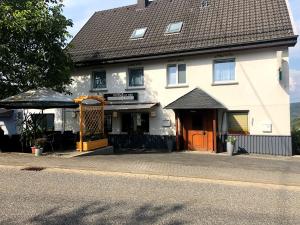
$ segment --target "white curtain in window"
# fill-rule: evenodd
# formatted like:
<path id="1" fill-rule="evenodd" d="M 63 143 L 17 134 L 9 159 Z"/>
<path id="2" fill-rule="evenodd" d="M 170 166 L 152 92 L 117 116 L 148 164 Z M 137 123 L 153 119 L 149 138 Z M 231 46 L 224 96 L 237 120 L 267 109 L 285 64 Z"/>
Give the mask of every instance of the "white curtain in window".
<path id="1" fill-rule="evenodd" d="M 226 61 L 216 62 L 214 64 L 214 81 L 231 81 L 235 80 L 235 62 L 231 60 L 230 61 Z"/>
<path id="2" fill-rule="evenodd" d="M 143 69 L 130 69 L 129 74 L 129 86 L 144 86 L 144 76 Z"/>
<path id="3" fill-rule="evenodd" d="M 177 78 L 176 80 L 177 74 L 177 65 L 169 65 L 168 68 L 167 75 L 168 85 L 176 85 L 177 83 Z"/>

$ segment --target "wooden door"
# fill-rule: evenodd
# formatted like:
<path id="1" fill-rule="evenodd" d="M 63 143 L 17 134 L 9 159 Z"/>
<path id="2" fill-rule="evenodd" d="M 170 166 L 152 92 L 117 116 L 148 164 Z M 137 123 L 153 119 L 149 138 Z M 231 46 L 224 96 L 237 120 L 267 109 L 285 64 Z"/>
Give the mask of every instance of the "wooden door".
<path id="1" fill-rule="evenodd" d="M 205 113 L 201 112 L 191 112 L 190 115 L 190 125 L 188 131 L 188 147 L 190 150 L 201 151 L 207 151 L 208 149 L 208 139 L 206 126 L 206 122 Z"/>

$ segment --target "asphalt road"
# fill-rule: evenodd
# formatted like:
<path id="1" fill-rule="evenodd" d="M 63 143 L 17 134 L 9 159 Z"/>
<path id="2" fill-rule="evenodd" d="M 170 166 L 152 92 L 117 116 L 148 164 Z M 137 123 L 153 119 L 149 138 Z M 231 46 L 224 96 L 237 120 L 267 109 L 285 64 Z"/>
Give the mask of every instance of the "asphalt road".
<path id="1" fill-rule="evenodd" d="M 194 224 L 203 224 L 207 225 L 216 224 L 237 225 L 241 224 L 250 225 L 270 224 L 275 225 L 295 225 L 300 224 L 300 189 L 289 187 L 268 185 L 248 184 L 243 185 L 234 183 L 202 181 L 183 179 L 161 179 L 156 177 L 150 178 L 138 176 L 103 175 L 92 172 L 84 172 L 53 170 L 44 170 L 39 172 L 25 171 L 8 168 L 0 168 L 0 225 L 21 224 L 51 225 L 70 224 L 74 225 L 89 224 L 123 224 L 127 225 L 144 224 L 165 224 L 169 225 Z"/>

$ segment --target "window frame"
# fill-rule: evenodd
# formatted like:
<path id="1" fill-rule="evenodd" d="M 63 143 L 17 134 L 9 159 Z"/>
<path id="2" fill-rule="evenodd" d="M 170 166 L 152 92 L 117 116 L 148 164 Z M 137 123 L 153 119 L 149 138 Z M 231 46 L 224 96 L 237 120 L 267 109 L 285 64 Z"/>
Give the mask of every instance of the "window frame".
<path id="1" fill-rule="evenodd" d="M 143 27 L 139 28 L 136 28 L 132 33 L 130 37 L 131 40 L 135 40 L 142 39 L 144 38 L 148 29 L 148 27 Z M 141 36 L 135 36 L 137 31 L 138 31 L 140 30 L 144 30 L 143 35 Z"/>
<path id="2" fill-rule="evenodd" d="M 188 85 L 187 78 L 187 64 L 185 63 L 169 63 L 171 64 L 167 64 L 166 73 L 167 77 L 166 75 L 166 81 L 167 85 L 166 86 L 167 88 L 174 87 L 186 87 Z M 176 65 L 176 84 L 169 84 L 169 67 L 174 66 L 172 65 Z M 185 83 L 179 83 L 179 66 L 181 65 L 185 65 Z"/>
<path id="3" fill-rule="evenodd" d="M 129 67 L 127 70 L 127 88 L 130 89 L 144 89 L 145 87 L 145 78 L 144 67 Z M 139 70 L 137 69 L 142 69 L 143 71 L 143 85 L 139 86 L 130 86 L 130 71 L 132 70 L 136 70 L 134 69 Z"/>
<path id="4" fill-rule="evenodd" d="M 227 111 L 226 115 L 227 127 L 227 133 L 230 135 L 250 135 L 249 117 L 249 110 L 235 110 L 233 111 Z M 231 131 L 229 129 L 229 114 L 247 114 L 247 131 L 237 131 L 239 132 Z"/>
<path id="5" fill-rule="evenodd" d="M 179 21 L 175 22 L 172 22 L 167 25 L 165 32 L 166 35 L 174 34 L 178 34 L 182 32 L 184 23 L 183 21 Z M 170 31 L 171 26 L 174 24 L 179 24 L 180 22 L 180 25 L 181 23 L 180 30 L 172 32 L 173 31 Z"/>
<path id="6" fill-rule="evenodd" d="M 49 113 L 39 114 L 33 113 L 35 114 L 32 114 L 35 125 L 39 127 L 41 129 L 46 132 L 54 132 L 55 130 L 55 113 Z M 49 124 L 48 125 L 49 119 L 48 121 L 49 116 L 51 120 L 51 125 L 53 125 L 54 126 L 48 126 Z M 52 123 L 53 121 L 53 124 Z"/>
<path id="7" fill-rule="evenodd" d="M 92 79 L 91 86 L 91 90 L 96 91 L 107 90 L 107 74 L 106 70 L 102 69 L 104 70 L 96 70 L 92 72 L 92 77 L 91 75 Z M 95 83 L 95 76 L 96 74 L 94 73 L 100 73 L 103 72 L 105 73 L 105 87 L 103 88 L 96 88 L 94 87 Z"/>
<path id="8" fill-rule="evenodd" d="M 105 116 L 104 121 L 104 128 L 105 132 L 109 134 L 110 133 L 112 133 L 113 129 L 113 118 L 112 113 L 108 113 L 103 116 Z M 108 126 L 107 122 L 107 118 L 110 118 L 110 129 L 106 129 L 108 128 L 107 124 Z"/>
<path id="9" fill-rule="evenodd" d="M 236 58 L 232 58 L 234 57 L 230 58 L 227 58 L 215 59 L 214 58 L 212 68 L 213 66 L 212 83 L 214 85 L 219 85 L 234 84 L 238 84 L 237 80 L 236 65 Z M 215 78 L 215 70 L 216 72 L 215 66 L 217 63 L 221 63 L 224 62 L 233 62 L 234 64 L 234 79 L 232 80 L 226 80 L 216 81 Z"/>
<path id="10" fill-rule="evenodd" d="M 120 129 L 122 134 L 149 134 L 150 132 L 150 112 L 142 111 L 138 111 L 140 112 L 125 112 L 121 113 L 121 129 Z M 140 114 L 141 120 L 141 125 L 134 127 L 135 122 L 137 122 L 137 115 Z M 143 123 L 143 117 L 143 116 L 147 116 L 145 118 L 147 118 L 148 121 Z M 131 121 L 124 121 L 125 117 Z M 147 128 L 145 130 L 141 129 L 143 128 Z M 128 127 L 123 126 L 125 125 L 128 125 Z M 146 127 L 142 127 L 145 125 L 146 125 Z"/>

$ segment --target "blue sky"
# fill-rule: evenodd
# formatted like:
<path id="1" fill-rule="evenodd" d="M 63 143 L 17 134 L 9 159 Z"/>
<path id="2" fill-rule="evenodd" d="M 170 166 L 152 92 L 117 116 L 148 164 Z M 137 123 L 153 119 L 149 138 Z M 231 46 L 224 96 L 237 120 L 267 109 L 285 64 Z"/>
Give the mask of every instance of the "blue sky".
<path id="1" fill-rule="evenodd" d="M 76 34 L 87 21 L 91 17 L 95 11 L 98 11 L 117 7 L 134 4 L 136 3 L 136 0 L 64 0 L 64 13 L 66 17 L 73 20 L 74 26 L 69 29 L 71 35 L 75 36 Z M 299 44 L 294 48 L 290 48 L 290 67 L 291 101 L 296 102 L 294 101 L 300 102 L 300 37 L 299 39 Z M 291 10 L 294 20 L 295 32 L 300 35 L 300 4 L 299 0 L 289 0 Z"/>

